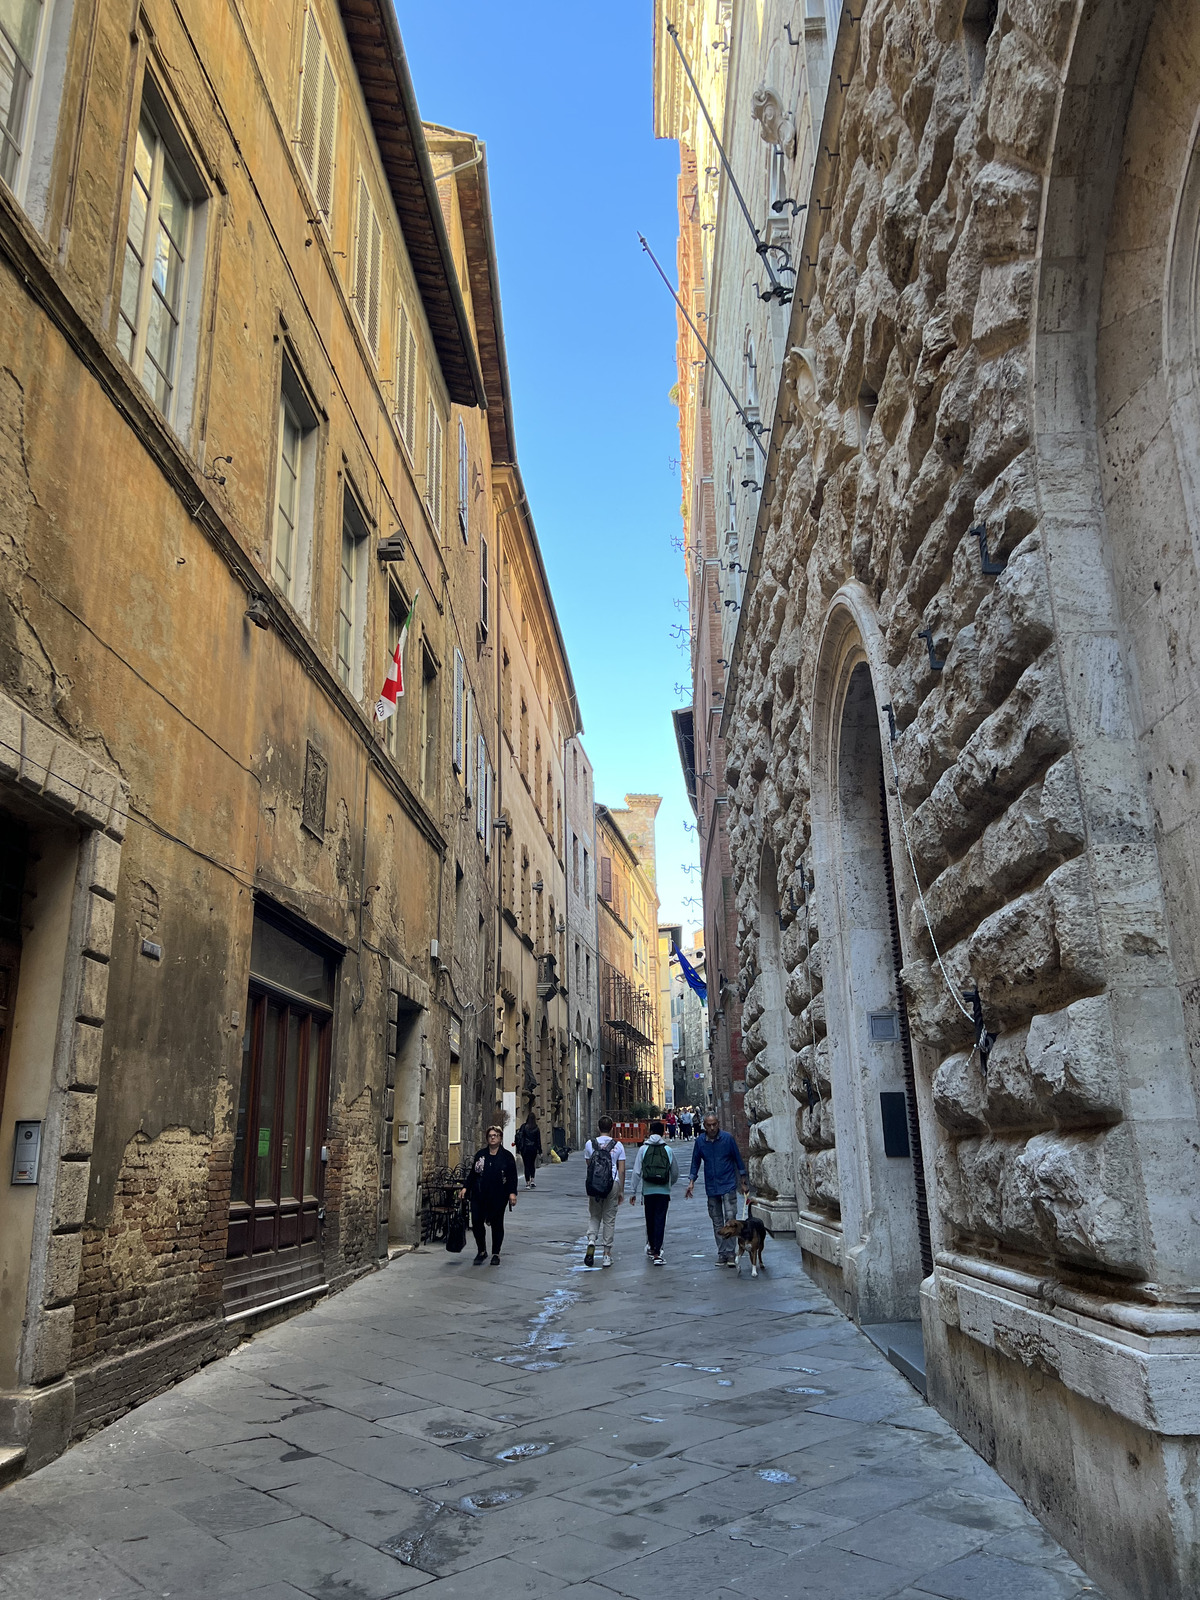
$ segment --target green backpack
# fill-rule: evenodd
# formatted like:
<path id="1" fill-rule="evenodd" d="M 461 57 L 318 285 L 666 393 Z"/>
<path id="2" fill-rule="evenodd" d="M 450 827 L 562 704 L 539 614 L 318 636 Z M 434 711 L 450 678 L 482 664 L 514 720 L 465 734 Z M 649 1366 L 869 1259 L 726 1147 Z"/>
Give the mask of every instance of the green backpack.
<path id="1" fill-rule="evenodd" d="M 654 1143 L 645 1145 L 642 1157 L 641 1176 L 643 1183 L 658 1186 L 670 1186 L 672 1167 L 671 1155 L 666 1145 L 662 1143 Z"/>

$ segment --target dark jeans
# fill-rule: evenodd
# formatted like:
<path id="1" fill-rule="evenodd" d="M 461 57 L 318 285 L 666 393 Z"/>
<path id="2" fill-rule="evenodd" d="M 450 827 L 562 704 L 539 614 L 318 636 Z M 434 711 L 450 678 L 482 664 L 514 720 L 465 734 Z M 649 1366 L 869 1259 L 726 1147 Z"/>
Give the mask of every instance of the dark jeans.
<path id="1" fill-rule="evenodd" d="M 670 1194 L 644 1194 L 643 1199 L 647 1240 L 653 1254 L 657 1255 L 662 1252 L 667 1212 L 670 1202 Z"/>
<path id="2" fill-rule="evenodd" d="M 500 1204 L 485 1202 L 471 1202 L 471 1225 L 479 1254 L 486 1254 L 486 1227 L 490 1225 L 492 1238 L 492 1254 L 499 1254 L 503 1243 L 505 1215 L 508 1203 L 506 1199 Z"/>
<path id="3" fill-rule="evenodd" d="M 522 1160 L 524 1168 L 524 1175 L 526 1182 L 530 1182 L 533 1178 L 535 1173 L 537 1155 L 536 1151 L 522 1151 Z"/>

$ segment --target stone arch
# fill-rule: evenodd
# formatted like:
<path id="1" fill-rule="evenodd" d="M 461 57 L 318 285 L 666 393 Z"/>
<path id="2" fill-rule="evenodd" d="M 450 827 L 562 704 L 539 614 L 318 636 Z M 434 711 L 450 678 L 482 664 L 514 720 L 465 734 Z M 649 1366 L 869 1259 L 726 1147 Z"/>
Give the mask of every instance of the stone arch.
<path id="1" fill-rule="evenodd" d="M 1189 203 L 1187 181 L 1200 83 L 1185 84 L 1191 55 L 1176 30 L 1197 25 L 1182 0 L 1130 0 L 1122 7 L 1088 0 L 1080 7 L 1043 199 L 1040 274 L 1032 346 L 1033 399 L 1040 519 L 1071 739 L 1082 799 L 1091 887 L 1104 959 L 1104 990 L 1123 1082 L 1122 1096 L 1132 1161 L 1125 1201 L 1143 1214 L 1147 1246 L 1141 1270 L 1167 1294 L 1200 1279 L 1200 1234 L 1177 1226 L 1179 1208 L 1197 1188 L 1195 1076 L 1174 949 L 1185 977 L 1200 957 L 1182 924 L 1178 896 L 1200 905 L 1193 854 L 1171 861 L 1166 814 L 1185 800 L 1187 780 L 1172 784 L 1173 754 L 1194 772 L 1200 750 L 1193 723 L 1155 714 L 1152 682 L 1162 675 L 1163 630 L 1151 613 L 1171 573 L 1155 574 L 1188 517 L 1170 413 L 1163 339 L 1172 319 L 1163 263 Z M 1190 92 L 1193 106 L 1182 129 L 1171 105 Z M 1191 593 L 1200 598 L 1188 536 Z"/>
<path id="2" fill-rule="evenodd" d="M 922 1150 L 933 1145 L 921 1136 L 922 1118 L 899 970 L 902 959 L 896 858 L 883 742 L 890 737 L 886 713 L 889 679 L 874 611 L 866 591 L 854 583 L 837 592 L 829 610 L 818 656 L 812 755 L 812 859 L 820 922 L 833 1131 L 836 1142 L 841 1204 L 844 1293 L 855 1320 L 868 1323 L 918 1320 L 920 1284 L 933 1267 Z"/>

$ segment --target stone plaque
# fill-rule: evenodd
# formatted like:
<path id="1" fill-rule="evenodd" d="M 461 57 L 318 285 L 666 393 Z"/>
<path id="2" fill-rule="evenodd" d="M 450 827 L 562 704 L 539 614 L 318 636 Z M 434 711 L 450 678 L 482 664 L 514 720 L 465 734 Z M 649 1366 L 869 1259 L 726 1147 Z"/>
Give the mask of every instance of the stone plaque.
<path id="1" fill-rule="evenodd" d="M 327 759 L 309 742 L 307 746 L 302 803 L 301 825 L 303 829 L 319 840 L 324 839 L 326 812 L 328 768 Z"/>

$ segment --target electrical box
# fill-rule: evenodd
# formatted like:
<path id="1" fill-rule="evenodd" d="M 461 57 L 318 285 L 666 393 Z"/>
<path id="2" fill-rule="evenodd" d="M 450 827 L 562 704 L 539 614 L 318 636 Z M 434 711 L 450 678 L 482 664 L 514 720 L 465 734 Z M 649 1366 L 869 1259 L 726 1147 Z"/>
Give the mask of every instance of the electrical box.
<path id="1" fill-rule="evenodd" d="M 904 1092 L 880 1092 L 880 1100 L 885 1156 L 891 1158 L 910 1158 L 910 1148 L 908 1130 L 907 1099 Z"/>
<path id="2" fill-rule="evenodd" d="M 407 1143 L 410 1139 L 410 1126 L 407 1122 L 397 1123 L 395 1129 L 395 1139 L 397 1143 Z"/>
<path id="3" fill-rule="evenodd" d="M 38 1181 L 42 1124 L 40 1121 L 17 1121 L 15 1125 L 14 1147 L 11 1183 L 15 1185 L 36 1185 Z"/>

